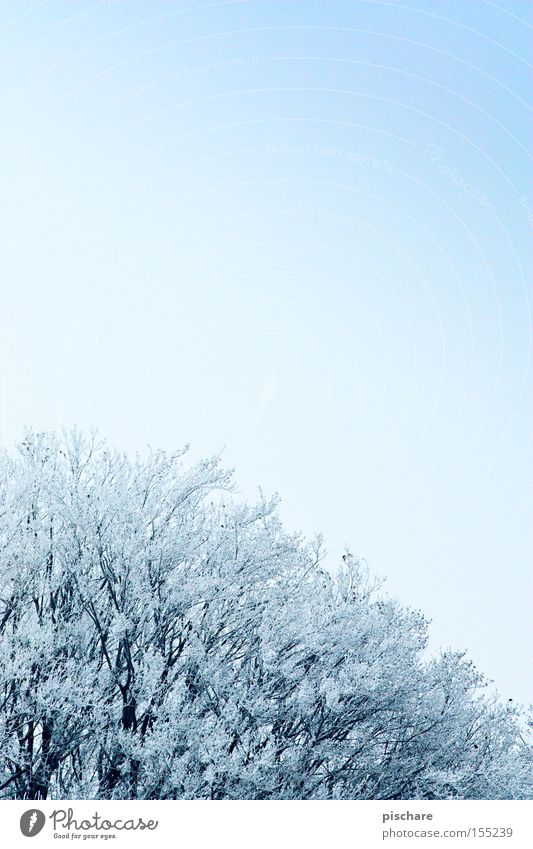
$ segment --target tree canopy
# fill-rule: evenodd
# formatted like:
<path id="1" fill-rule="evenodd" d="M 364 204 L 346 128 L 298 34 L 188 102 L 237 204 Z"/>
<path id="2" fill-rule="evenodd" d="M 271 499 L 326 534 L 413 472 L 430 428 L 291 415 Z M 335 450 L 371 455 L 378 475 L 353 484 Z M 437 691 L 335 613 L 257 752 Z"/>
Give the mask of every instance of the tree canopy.
<path id="1" fill-rule="evenodd" d="M 320 540 L 309 542 L 283 529 L 273 501 L 262 498 L 253 506 L 238 503 L 232 493 L 232 479 L 217 457 L 188 467 L 182 455 L 157 451 L 131 459 L 89 436 L 27 433 L 15 456 L 3 451 L 0 457 L 0 797 L 6 799 L 371 799 L 528 798 L 533 781 L 525 718 L 518 708 L 485 693 L 483 679 L 464 654 L 448 652 L 427 659 L 427 621 L 382 594 L 362 561 L 347 552 L 335 574 L 324 567 Z"/>

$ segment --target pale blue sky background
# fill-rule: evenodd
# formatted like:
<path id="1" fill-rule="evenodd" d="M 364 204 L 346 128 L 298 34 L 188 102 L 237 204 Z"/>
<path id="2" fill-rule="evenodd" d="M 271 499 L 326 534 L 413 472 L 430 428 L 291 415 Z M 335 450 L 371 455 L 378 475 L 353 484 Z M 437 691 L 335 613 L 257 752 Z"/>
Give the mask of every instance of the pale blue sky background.
<path id="1" fill-rule="evenodd" d="M 507 698 L 531 699 L 532 420 L 531 415 L 531 227 L 533 216 L 529 142 L 531 5 L 527 2 L 420 2 L 142 2 L 3 2 L 0 7 L 2 137 L 0 158 L 2 289 L 0 329 L 0 441 L 12 446 L 28 422 L 39 428 L 95 425 L 112 443 L 131 450 L 191 443 L 194 458 L 224 449 L 244 497 L 252 496 L 258 485 L 282 495 L 282 515 L 290 528 L 324 532 L 332 558 L 347 544 L 388 580 L 388 591 L 432 617 L 432 644 L 466 649 Z"/>

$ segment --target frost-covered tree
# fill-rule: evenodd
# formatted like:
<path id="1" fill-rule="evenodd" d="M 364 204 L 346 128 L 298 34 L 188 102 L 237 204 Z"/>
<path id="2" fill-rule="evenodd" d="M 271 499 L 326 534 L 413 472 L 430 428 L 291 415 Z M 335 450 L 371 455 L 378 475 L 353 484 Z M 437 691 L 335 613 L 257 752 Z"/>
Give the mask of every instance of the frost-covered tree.
<path id="1" fill-rule="evenodd" d="M 427 625 L 423 617 L 382 596 L 359 560 L 347 553 L 336 576 L 323 568 L 320 542 L 311 544 L 283 530 L 271 500 L 248 506 L 234 503 L 230 478 L 216 458 L 186 469 L 182 456 L 158 452 L 133 460 L 75 432 L 67 437 L 28 433 L 15 458 L 4 452 L 0 458 L 0 794 L 1 798 L 290 799 L 525 798 L 533 785 L 530 754 L 520 711 L 482 694 L 483 679 L 463 655 L 448 653 L 426 661 Z"/>

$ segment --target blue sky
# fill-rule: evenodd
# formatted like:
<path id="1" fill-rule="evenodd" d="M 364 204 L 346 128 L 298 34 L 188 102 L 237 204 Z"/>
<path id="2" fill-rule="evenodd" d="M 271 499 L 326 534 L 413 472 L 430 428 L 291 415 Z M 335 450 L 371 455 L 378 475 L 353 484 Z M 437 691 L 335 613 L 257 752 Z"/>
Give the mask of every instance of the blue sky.
<path id="1" fill-rule="evenodd" d="M 0 345 L 0 433 L 2 444 L 13 445 L 27 422 L 39 428 L 95 425 L 113 443 L 130 450 L 190 443 L 193 458 L 224 449 L 244 497 L 279 490 L 285 523 L 308 534 L 323 530 L 333 560 L 346 544 L 386 578 L 389 591 L 432 618 L 432 644 L 466 649 L 507 698 L 531 700 L 532 405 L 531 400 L 531 228 L 533 213 L 529 142 L 531 8 L 526 2 L 254 2 L 22 2 L 14 4 L 0 2 L 2 139 L 0 160 L 3 276 Z"/>

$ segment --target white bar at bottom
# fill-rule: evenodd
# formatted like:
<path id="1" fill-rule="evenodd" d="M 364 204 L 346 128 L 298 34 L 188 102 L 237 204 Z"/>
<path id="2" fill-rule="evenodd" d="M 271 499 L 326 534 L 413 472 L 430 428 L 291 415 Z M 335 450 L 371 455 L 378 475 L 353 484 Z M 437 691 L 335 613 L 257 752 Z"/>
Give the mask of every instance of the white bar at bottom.
<path id="1" fill-rule="evenodd" d="M 190 849 L 252 849 L 259 847 L 286 849 L 372 849 L 376 847 L 425 847 L 474 846 L 504 849 L 533 849 L 533 801 L 438 801 L 434 802 L 328 801 L 54 801 L 36 802 L 2 801 L 0 805 L 0 846 L 9 849 L 13 847 L 78 846 L 149 847 L 186 847 Z"/>

